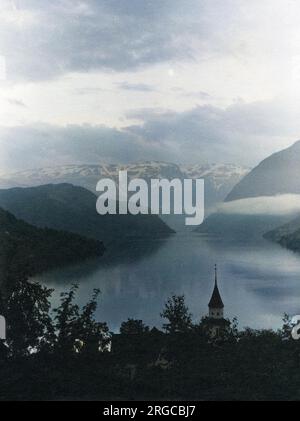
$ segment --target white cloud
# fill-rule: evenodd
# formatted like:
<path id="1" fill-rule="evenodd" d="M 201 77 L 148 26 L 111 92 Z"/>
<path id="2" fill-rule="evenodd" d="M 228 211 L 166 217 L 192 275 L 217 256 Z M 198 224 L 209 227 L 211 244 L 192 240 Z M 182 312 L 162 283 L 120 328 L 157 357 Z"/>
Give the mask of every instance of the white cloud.
<path id="1" fill-rule="evenodd" d="M 6 62 L 5 57 L 0 55 L 0 81 L 6 79 Z"/>
<path id="2" fill-rule="evenodd" d="M 250 198 L 238 200 L 221 204 L 218 208 L 217 212 L 222 213 L 228 214 L 251 215 L 262 215 L 277 216 L 292 215 L 300 212 L 300 195 L 288 194 L 278 195 L 270 197 L 266 196 L 254 198 Z"/>
<path id="3" fill-rule="evenodd" d="M 106 154 L 121 159 L 121 150 L 129 160 L 124 148 L 125 143 L 136 158 L 152 159 L 160 154 L 162 159 L 186 162 L 229 161 L 252 165 L 275 151 L 288 146 L 300 138 L 300 92 L 299 59 L 300 55 L 299 0 L 165 0 L 54 0 L 48 3 L 37 0 L 0 0 L 0 54 L 6 59 L 7 81 L 1 80 L 0 123 L 5 133 L 0 140 L 0 153 L 8 158 L 7 167 L 14 166 L 17 159 L 3 151 L 3 144 L 11 151 L 6 142 L 8 128 L 19 137 L 14 139 L 15 151 L 23 150 L 22 129 L 25 134 L 39 126 L 48 127 L 50 140 L 58 132 L 67 138 L 65 152 L 69 144 L 69 127 L 89 127 L 100 132 L 98 144 L 103 144 L 108 133 L 115 133 L 118 140 Z M 32 156 L 40 154 L 34 134 L 31 149 Z M 59 159 L 77 159 L 76 153 L 70 150 Z M 91 135 L 85 131 L 82 140 L 84 144 Z M 85 161 L 91 155 L 86 150 Z M 57 154 L 62 148 L 57 143 Z M 17 108 L 17 102 L 26 106 Z"/>

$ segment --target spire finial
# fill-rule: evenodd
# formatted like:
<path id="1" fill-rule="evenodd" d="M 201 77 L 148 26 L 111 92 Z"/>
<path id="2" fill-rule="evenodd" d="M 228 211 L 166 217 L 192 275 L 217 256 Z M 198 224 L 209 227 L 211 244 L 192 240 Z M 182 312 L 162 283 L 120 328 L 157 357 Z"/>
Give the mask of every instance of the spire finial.
<path id="1" fill-rule="evenodd" d="M 216 278 L 218 278 L 217 274 L 218 276 L 217 272 L 218 268 L 217 269 L 217 264 L 215 264 L 215 286 L 217 286 L 217 283 L 218 279 Z"/>

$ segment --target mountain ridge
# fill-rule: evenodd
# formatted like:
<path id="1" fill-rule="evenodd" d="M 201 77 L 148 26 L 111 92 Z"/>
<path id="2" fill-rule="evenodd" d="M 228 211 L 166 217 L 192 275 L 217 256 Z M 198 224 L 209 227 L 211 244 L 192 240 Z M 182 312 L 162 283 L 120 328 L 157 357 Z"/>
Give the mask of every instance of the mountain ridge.
<path id="1" fill-rule="evenodd" d="M 232 190 L 225 199 L 226 202 L 246 198 L 264 196 L 272 196 L 278 194 L 284 194 L 288 193 L 295 194 L 300 194 L 300 184 L 298 181 L 300 178 L 300 141 L 297 141 L 291 146 L 285 149 L 275 153 L 265 159 L 257 166 L 252 170 L 234 186 Z"/>
<path id="2" fill-rule="evenodd" d="M 0 189 L 0 206 L 15 215 L 16 217 L 40 228 L 49 228 L 71 232 L 77 234 L 96 240 L 103 241 L 105 245 L 113 241 L 136 236 L 149 237 L 169 235 L 174 232 L 156 215 L 99 215 L 96 211 L 96 195 L 84 188 L 66 183 L 59 184 L 49 184 L 35 187 L 4 189 Z"/>
<path id="3" fill-rule="evenodd" d="M 105 249 L 101 242 L 83 237 L 77 234 L 45 228 L 38 228 L 20 219 L 18 219 L 11 213 L 5 210 L 0 207 L 0 285 L 4 285 L 9 284 L 21 278 L 31 276 L 47 270 L 89 258 L 103 255 Z"/>
<path id="4" fill-rule="evenodd" d="M 188 178 L 204 178 L 205 182 L 205 194 L 206 214 L 210 213 L 216 205 L 224 200 L 233 187 L 251 169 L 233 164 L 204 164 L 180 165 L 172 163 L 156 161 L 146 161 L 127 165 L 115 164 L 78 164 L 49 167 L 22 171 L 12 174 L 4 175 L 0 175 L 0 188 L 29 187 L 52 183 L 58 184 L 63 183 L 70 183 L 76 186 L 81 186 L 95 193 L 96 184 L 102 178 L 111 178 L 118 183 L 118 170 L 127 170 L 129 180 L 133 178 L 144 178 L 146 181 L 152 178 L 165 178 L 170 179 L 177 178 L 181 179 Z"/>

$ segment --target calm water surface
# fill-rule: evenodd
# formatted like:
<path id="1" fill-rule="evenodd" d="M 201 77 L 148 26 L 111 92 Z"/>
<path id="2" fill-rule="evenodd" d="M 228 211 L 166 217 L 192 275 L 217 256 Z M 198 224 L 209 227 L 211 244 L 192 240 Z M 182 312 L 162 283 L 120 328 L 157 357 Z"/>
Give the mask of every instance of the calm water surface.
<path id="1" fill-rule="evenodd" d="M 104 258 L 57 270 L 39 276 L 34 279 L 55 288 L 54 303 L 58 300 L 59 293 L 72 283 L 79 283 L 80 287 L 78 300 L 82 305 L 88 300 L 93 288 L 101 288 L 102 295 L 97 315 L 98 319 L 107 321 L 111 330 L 117 330 L 121 322 L 130 317 L 141 319 L 151 326 L 161 326 L 160 314 L 165 300 L 173 294 L 185 294 L 187 303 L 196 321 L 207 313 L 207 306 L 213 287 L 213 268 L 217 261 L 219 268 L 219 286 L 224 303 L 226 317 L 238 317 L 240 327 L 249 326 L 255 328 L 276 328 L 280 326 L 283 313 L 300 314 L 300 256 L 264 240 L 249 244 L 239 244 L 215 238 L 207 238 L 194 233 L 179 233 L 166 240 L 155 240 L 156 251 L 148 252 L 143 257 L 136 259 L 132 257 L 149 245 L 140 240 L 134 240 L 128 246 L 131 257 L 112 259 L 110 253 Z"/>

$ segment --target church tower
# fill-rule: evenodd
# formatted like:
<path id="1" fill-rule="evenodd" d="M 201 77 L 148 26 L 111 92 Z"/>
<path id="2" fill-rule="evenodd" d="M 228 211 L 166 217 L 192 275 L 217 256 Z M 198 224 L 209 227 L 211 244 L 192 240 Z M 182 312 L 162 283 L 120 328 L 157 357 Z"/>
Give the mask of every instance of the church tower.
<path id="1" fill-rule="evenodd" d="M 217 265 L 215 265 L 215 278 L 214 289 L 212 295 L 212 296 L 208 305 L 209 309 L 209 317 L 213 319 L 223 319 L 224 313 L 224 306 L 218 287 L 218 280 Z"/>
<path id="2" fill-rule="evenodd" d="M 215 272 L 214 287 L 212 295 L 208 305 L 209 311 L 208 317 L 203 319 L 203 325 L 208 331 L 211 339 L 215 339 L 222 338 L 223 334 L 227 332 L 230 326 L 230 321 L 224 318 L 224 305 L 219 291 L 218 284 L 218 276 L 217 265 L 215 265 Z"/>

